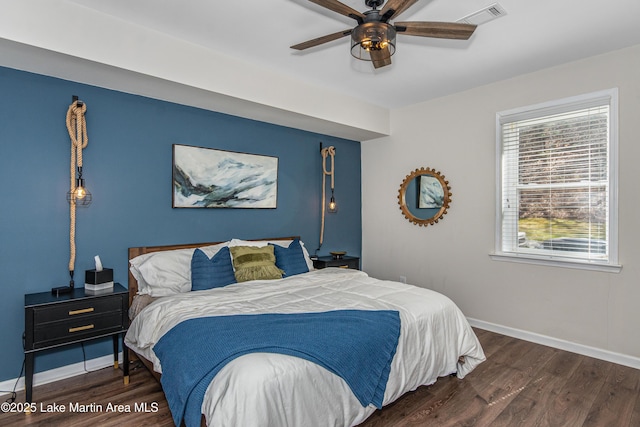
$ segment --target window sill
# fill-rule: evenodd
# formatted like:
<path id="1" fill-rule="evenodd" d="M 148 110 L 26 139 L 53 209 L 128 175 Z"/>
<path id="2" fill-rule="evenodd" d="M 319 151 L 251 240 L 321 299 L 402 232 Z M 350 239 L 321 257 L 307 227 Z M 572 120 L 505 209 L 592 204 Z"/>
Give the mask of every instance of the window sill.
<path id="1" fill-rule="evenodd" d="M 622 270 L 622 265 L 596 262 L 592 261 L 570 260 L 564 260 L 554 259 L 547 257 L 542 257 L 526 254 L 493 253 L 489 255 L 492 260 L 497 261 L 513 262 L 549 266 L 567 268 L 587 270 L 614 273 L 618 273 Z"/>

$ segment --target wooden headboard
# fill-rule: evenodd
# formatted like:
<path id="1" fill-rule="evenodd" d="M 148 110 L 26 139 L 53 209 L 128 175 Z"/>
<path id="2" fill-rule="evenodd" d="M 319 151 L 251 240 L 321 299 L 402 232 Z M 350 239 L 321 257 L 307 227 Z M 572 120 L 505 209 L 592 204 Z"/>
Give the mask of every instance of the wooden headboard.
<path id="1" fill-rule="evenodd" d="M 128 261 L 140 255 L 156 252 L 165 251 L 184 249 L 196 248 L 218 244 L 223 242 L 213 242 L 193 243 L 172 245 L 154 246 L 132 247 L 128 249 Z M 129 269 L 128 278 L 129 302 L 129 306 L 131 306 L 133 298 L 138 293 L 138 284 L 135 278 Z M 293 236 L 289 237 L 268 238 L 262 239 L 249 239 L 249 241 L 259 241 L 266 240 L 270 241 L 287 240 L 292 240 L 300 237 L 298 236 Z"/>

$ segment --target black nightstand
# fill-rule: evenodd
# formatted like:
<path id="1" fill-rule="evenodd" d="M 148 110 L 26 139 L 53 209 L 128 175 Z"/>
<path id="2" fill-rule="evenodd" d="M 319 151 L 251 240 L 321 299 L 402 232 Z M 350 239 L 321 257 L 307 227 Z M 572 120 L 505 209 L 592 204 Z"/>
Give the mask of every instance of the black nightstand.
<path id="1" fill-rule="evenodd" d="M 360 269 L 360 258 L 351 256 L 344 256 L 341 258 L 335 259 L 331 256 L 321 256 L 313 260 L 314 268 L 318 269 L 322 269 L 328 267 L 336 267 L 354 269 Z"/>
<path id="2" fill-rule="evenodd" d="M 25 334 L 24 341 L 26 402 L 31 403 L 35 354 L 39 351 L 108 336 L 113 336 L 114 368 L 118 370 L 118 337 L 122 337 L 124 383 L 128 385 L 129 379 L 128 349 L 124 344 L 124 336 L 128 328 L 128 290 L 116 282 L 112 292 L 86 295 L 84 288 L 75 288 L 71 293 L 55 296 L 50 291 L 25 295 Z"/>

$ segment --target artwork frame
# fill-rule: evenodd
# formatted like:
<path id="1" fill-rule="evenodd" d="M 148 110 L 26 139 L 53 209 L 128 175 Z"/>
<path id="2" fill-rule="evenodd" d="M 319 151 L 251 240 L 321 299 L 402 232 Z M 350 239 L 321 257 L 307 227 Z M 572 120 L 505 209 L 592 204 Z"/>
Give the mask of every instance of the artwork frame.
<path id="1" fill-rule="evenodd" d="M 172 144 L 172 208 L 216 208 L 277 209 L 278 157 L 179 144 Z"/>

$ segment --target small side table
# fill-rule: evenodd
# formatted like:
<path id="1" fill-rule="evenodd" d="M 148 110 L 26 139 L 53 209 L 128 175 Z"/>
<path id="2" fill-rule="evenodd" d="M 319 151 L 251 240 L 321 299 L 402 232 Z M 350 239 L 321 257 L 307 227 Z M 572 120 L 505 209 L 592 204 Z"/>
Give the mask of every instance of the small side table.
<path id="1" fill-rule="evenodd" d="M 354 269 L 360 270 L 360 258 L 352 256 L 344 256 L 338 259 L 335 259 L 331 256 L 321 256 L 314 260 L 313 259 L 314 268 L 318 269 L 322 269 L 328 267 L 334 267 Z"/>
<path id="2" fill-rule="evenodd" d="M 84 288 L 76 288 L 70 293 L 57 296 L 49 292 L 25 294 L 25 340 L 24 344 L 25 362 L 25 380 L 26 402 L 31 403 L 32 394 L 35 354 L 40 351 L 109 336 L 113 337 L 114 369 L 118 369 L 118 337 L 122 338 L 124 383 L 128 385 L 129 377 L 128 349 L 124 343 L 124 337 L 128 327 L 128 290 L 117 282 L 111 292 L 86 295 Z"/>

